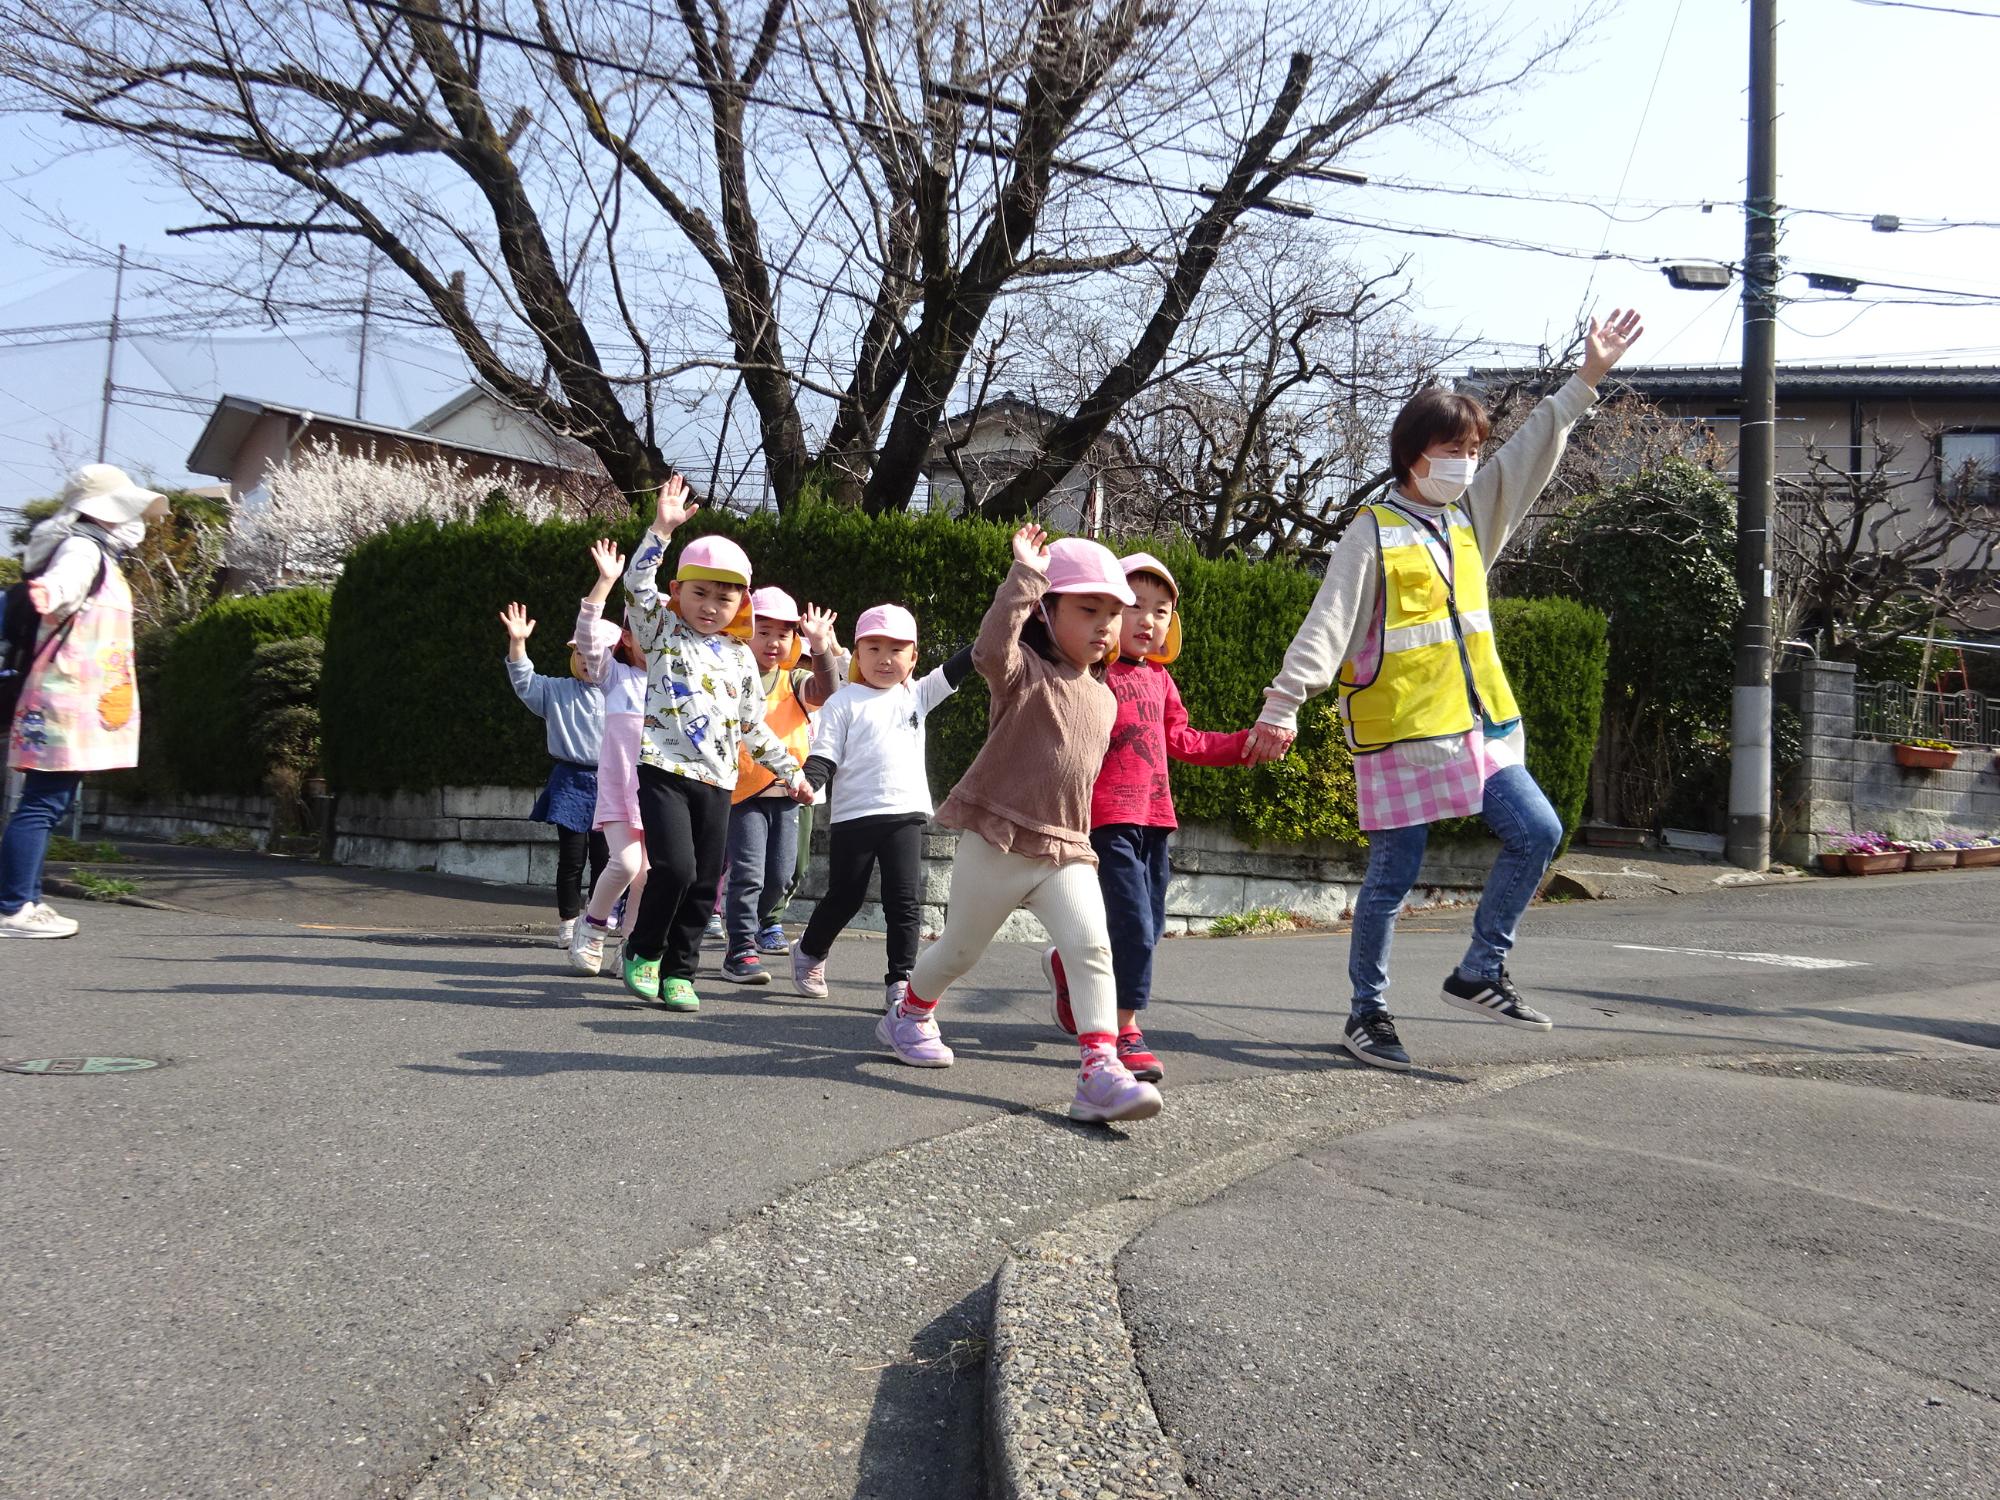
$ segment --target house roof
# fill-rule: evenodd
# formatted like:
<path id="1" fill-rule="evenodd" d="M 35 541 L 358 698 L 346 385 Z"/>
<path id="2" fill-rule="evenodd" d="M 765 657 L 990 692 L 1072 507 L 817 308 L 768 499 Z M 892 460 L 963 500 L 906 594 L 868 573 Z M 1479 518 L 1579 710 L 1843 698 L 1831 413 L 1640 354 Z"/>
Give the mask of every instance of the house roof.
<path id="1" fill-rule="evenodd" d="M 1777 370 L 1777 396 L 1780 401 L 1807 399 L 2000 399 L 2000 366 L 1809 364 L 1781 364 Z M 1741 400 L 1741 366 L 1644 365 L 1619 368 L 1612 378 L 1617 386 L 1655 400 L 1711 399 L 1723 402 Z M 1521 379 L 1526 372 L 1517 368 L 1495 367 L 1470 370 L 1464 385 L 1490 387 Z"/>
<path id="2" fill-rule="evenodd" d="M 401 428 L 235 395 L 225 395 L 218 400 L 186 462 L 192 472 L 227 477 L 232 473 L 234 457 L 258 420 L 270 414 L 307 426 L 322 427 L 470 455 L 517 466 L 568 470 L 575 466 L 554 460 L 537 460 L 496 448 L 446 439 L 422 430 Z M 454 401 L 424 421 L 438 420 L 458 402 Z"/>
<path id="3" fill-rule="evenodd" d="M 1044 432 L 1063 419 L 1063 414 L 1006 390 L 941 422 L 932 440 L 922 467 L 930 474 L 952 467 L 944 449 L 965 437 L 969 430 L 984 425 L 997 425 L 1005 432 L 1031 435 L 1035 441 L 1024 452 L 1038 448 Z M 1119 432 L 1108 428 L 1093 441 L 1090 452 L 1097 455 L 1107 450 L 1122 462 L 1130 460 L 1131 449 Z"/>

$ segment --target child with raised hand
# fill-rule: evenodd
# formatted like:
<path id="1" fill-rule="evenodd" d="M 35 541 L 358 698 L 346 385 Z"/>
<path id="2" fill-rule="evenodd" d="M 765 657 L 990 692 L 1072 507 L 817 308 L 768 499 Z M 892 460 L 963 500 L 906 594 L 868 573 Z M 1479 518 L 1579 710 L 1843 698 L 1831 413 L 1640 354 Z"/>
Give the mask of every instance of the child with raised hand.
<path id="1" fill-rule="evenodd" d="M 806 764 L 806 777 L 816 789 L 831 783 L 828 887 L 792 954 L 794 984 L 806 996 L 826 997 L 825 962 L 835 939 L 861 907 L 871 873 L 879 866 L 881 899 L 887 931 L 886 1008 L 892 1010 L 904 997 L 921 938 L 922 829 L 932 812 L 925 757 L 925 719 L 972 671 L 972 650 L 968 647 L 918 681 L 913 679 L 918 653 L 916 619 L 906 607 L 884 603 L 864 611 L 857 626 L 850 680 L 823 709 Z"/>
<path id="2" fill-rule="evenodd" d="M 1090 834 L 1090 792 L 1110 742 L 1118 704 L 1102 677 L 1119 640 L 1121 615 L 1135 598 L 1115 557 L 1099 543 L 1074 537 L 1050 544 L 1041 528 L 1029 523 L 1013 536 L 1014 563 L 983 619 L 972 661 L 991 686 L 988 739 L 937 815 L 939 824 L 961 830 L 950 882 L 946 929 L 915 965 L 908 993 L 878 1024 L 877 1035 L 906 1064 L 941 1068 L 954 1061 L 933 1016 L 942 991 L 972 967 L 1013 909 L 1024 906 L 1039 919 L 1063 954 L 1082 1053 L 1071 1118 L 1088 1121 L 1136 1120 L 1157 1115 L 1163 1101 L 1155 1085 L 1135 1079 L 1117 1054 L 1112 959 Z"/>
<path id="3" fill-rule="evenodd" d="M 592 832 L 597 792 L 597 764 L 603 727 L 603 693 L 596 683 L 585 680 L 573 636 L 570 677 L 554 677 L 535 673 L 525 648 L 537 624 L 520 602 L 509 602 L 499 616 L 509 642 L 505 660 L 511 686 L 526 706 L 546 723 L 546 746 L 551 759 L 550 773 L 530 812 L 530 820 L 551 823 L 557 828 L 558 852 L 556 895 L 558 913 L 557 944 L 566 948 L 571 944 L 584 897 L 583 873 L 587 862 L 595 880 L 608 858 L 604 839 Z"/>
<path id="4" fill-rule="evenodd" d="M 658 492 L 655 521 L 636 551 L 624 578 L 628 627 L 646 656 L 648 674 L 638 771 L 640 812 L 650 870 L 623 962 L 623 982 L 634 995 L 679 1011 L 699 1010 L 693 982 L 703 928 L 716 898 L 741 745 L 787 785 L 795 799 L 808 802 L 813 794 L 796 760 L 764 723 L 765 696 L 747 638 L 752 631 L 750 559 L 725 537 L 703 536 L 683 548 L 674 579 L 663 597 L 655 579 L 675 530 L 699 510 L 678 474 Z"/>
<path id="5" fill-rule="evenodd" d="M 1437 387 L 1407 402 L 1390 430 L 1393 492 L 1357 514 L 1330 556 L 1324 580 L 1272 683 L 1249 749 L 1257 760 L 1281 757 L 1293 743 L 1299 706 L 1337 682 L 1340 715 L 1354 758 L 1359 826 L 1368 833 L 1369 861 L 1354 911 L 1349 963 L 1351 1003 L 1342 1043 L 1362 1063 L 1402 1072 L 1412 1065 L 1384 1000 L 1395 918 L 1420 872 L 1430 823 L 1479 813 L 1501 839 L 1501 849 L 1474 915 L 1472 943 L 1441 989 L 1444 1003 L 1517 1027 L 1547 1032 L 1553 1021 L 1526 1002 L 1506 971 L 1518 924 L 1562 838 L 1561 820 L 1526 769 L 1521 716 L 1495 647 L 1487 599 L 1487 570 L 1552 476 L 1574 424 L 1594 402 L 1599 383 L 1643 332 L 1637 313 L 1616 310 L 1604 324 L 1591 320 L 1581 371 L 1536 406 L 1489 464 L 1479 464 L 1491 422 L 1477 399 Z"/>
<path id="6" fill-rule="evenodd" d="M 581 973 L 599 974 L 606 956 L 622 939 L 611 925 L 621 897 L 628 907 L 627 928 L 643 893 L 646 865 L 637 796 L 637 765 L 641 738 L 646 678 L 645 660 L 630 632 L 602 618 L 604 605 L 627 563 L 610 540 L 599 540 L 590 551 L 599 576 L 580 606 L 575 639 L 585 678 L 599 686 L 604 696 L 604 726 L 599 753 L 594 828 L 605 841 L 607 856 L 568 948 L 570 965 Z"/>
<path id="7" fill-rule="evenodd" d="M 1163 562 L 1143 552 L 1120 562 L 1137 602 L 1123 614 L 1118 655 L 1105 677 L 1118 702 L 1109 749 L 1092 790 L 1090 842 L 1096 852 L 1110 938 L 1118 1011 L 1117 1054 L 1138 1080 L 1163 1082 L 1164 1067 L 1147 1045 L 1137 1019 L 1149 1004 L 1154 952 L 1164 933 L 1169 841 L 1177 823 L 1169 776 L 1169 759 L 1205 766 L 1246 765 L 1249 730 L 1227 733 L 1193 730 L 1168 666 L 1179 656 L 1183 635 L 1177 583 Z M 1060 950 L 1052 946 L 1043 954 L 1059 1027 L 1073 1035 L 1077 1030 Z"/>
<path id="8" fill-rule="evenodd" d="M 739 772 L 729 820 L 724 908 L 726 940 L 722 977 L 738 984 L 764 985 L 770 978 L 758 955 L 790 952 L 782 930 L 772 915 L 787 894 L 796 864 L 801 814 L 787 784 L 753 759 L 746 744 L 739 752 Z M 782 588 L 766 587 L 751 595 L 754 626 L 749 646 L 761 672 L 765 724 L 799 763 L 805 762 L 813 731 L 813 714 L 840 690 L 841 661 L 833 629 L 837 615 L 810 605 L 804 612 Z M 812 654 L 812 668 L 798 665 L 805 650 Z"/>

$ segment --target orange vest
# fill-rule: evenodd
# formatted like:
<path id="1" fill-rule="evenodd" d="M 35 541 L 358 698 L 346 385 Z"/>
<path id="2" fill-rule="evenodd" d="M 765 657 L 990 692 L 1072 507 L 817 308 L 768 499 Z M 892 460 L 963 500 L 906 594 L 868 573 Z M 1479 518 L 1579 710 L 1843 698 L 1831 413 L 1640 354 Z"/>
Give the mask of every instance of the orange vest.
<path id="1" fill-rule="evenodd" d="M 807 759 L 811 736 L 810 714 L 794 689 L 793 672 L 781 669 L 776 674 L 773 687 L 767 695 L 765 724 L 785 745 L 800 765 Z M 747 747 L 739 746 L 739 779 L 732 797 L 732 804 L 741 802 L 765 790 L 776 780 L 774 773 L 751 757 Z"/>

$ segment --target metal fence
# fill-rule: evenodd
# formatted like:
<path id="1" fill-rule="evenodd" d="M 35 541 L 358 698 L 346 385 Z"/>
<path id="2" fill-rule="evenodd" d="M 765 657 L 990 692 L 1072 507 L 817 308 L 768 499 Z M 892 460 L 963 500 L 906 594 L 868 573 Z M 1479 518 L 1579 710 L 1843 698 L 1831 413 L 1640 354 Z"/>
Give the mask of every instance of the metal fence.
<path id="1" fill-rule="evenodd" d="M 1856 736 L 1881 740 L 1934 739 L 1964 746 L 2000 746 L 2000 703 L 1975 690 L 1946 693 L 1917 689 L 1896 683 L 1862 683 L 1856 687 Z"/>

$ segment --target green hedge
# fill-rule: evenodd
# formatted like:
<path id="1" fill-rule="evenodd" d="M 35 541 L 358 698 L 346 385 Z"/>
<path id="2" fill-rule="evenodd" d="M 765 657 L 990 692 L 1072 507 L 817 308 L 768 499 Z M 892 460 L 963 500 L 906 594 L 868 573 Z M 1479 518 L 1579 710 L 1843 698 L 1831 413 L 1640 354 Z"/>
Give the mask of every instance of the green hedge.
<path id="1" fill-rule="evenodd" d="M 199 793 L 254 793 L 263 790 L 265 766 L 254 737 L 250 701 L 250 669 L 256 648 L 271 642 L 324 634 L 329 623 L 331 596 L 323 589 L 302 587 L 261 595 L 221 599 L 175 633 L 165 652 L 156 692 L 142 700 L 144 722 L 153 722 L 166 773 L 181 790 Z"/>
<path id="2" fill-rule="evenodd" d="M 587 547 L 603 528 L 499 516 L 450 526 L 420 521 L 366 542 L 352 555 L 336 589 L 321 692 L 324 769 L 340 790 L 378 792 L 446 785 L 535 785 L 547 775 L 544 728 L 512 695 L 502 664 L 506 641 L 496 618 L 501 605 L 519 598 L 539 624 L 529 650 L 539 672 L 563 673 L 577 602 L 593 577 Z M 924 670 L 970 641 L 1009 560 L 1010 526 L 919 515 L 868 516 L 834 506 L 804 506 L 783 517 L 699 515 L 688 532 L 729 534 L 746 546 L 759 581 L 839 612 L 844 641 L 862 609 L 885 600 L 907 604 L 919 617 Z M 1269 683 L 1318 586 L 1317 577 L 1288 565 L 1205 560 L 1186 544 L 1153 545 L 1182 585 L 1185 646 L 1174 673 L 1194 725 L 1226 731 L 1253 723 Z M 1580 810 L 1603 679 L 1603 621 L 1593 612 L 1559 600 L 1497 606 L 1496 629 L 1529 722 L 1531 763 L 1571 825 Z M 1176 802 L 1183 819 L 1225 822 L 1251 841 L 1356 840 L 1353 773 L 1328 694 L 1302 713 L 1299 749 L 1283 763 L 1251 769 L 1173 767 Z M 934 794 L 941 799 L 976 755 L 985 735 L 987 689 L 975 676 L 929 722 L 928 758 Z M 644 529 L 634 520 L 613 533 L 628 553 Z"/>
<path id="3" fill-rule="evenodd" d="M 1496 599 L 1492 608 L 1496 642 L 1521 708 L 1527 740 L 1527 766 L 1560 816 L 1567 840 L 1581 818 L 1588 795 L 1590 770 L 1600 726 L 1609 650 L 1607 619 L 1600 611 L 1566 598 Z"/>
<path id="4" fill-rule="evenodd" d="M 536 785 L 547 773 L 542 726 L 512 697 L 501 662 L 506 644 L 496 614 L 506 601 L 520 599 L 539 623 L 529 649 L 539 672 L 561 673 L 578 599 L 593 576 L 586 549 L 602 528 L 499 516 L 446 527 L 421 521 L 366 542 L 352 555 L 336 589 L 321 697 L 326 771 L 340 790 L 382 791 L 450 784 Z M 719 532 L 739 539 L 756 563 L 757 579 L 839 612 L 844 640 L 862 609 L 885 600 L 904 603 L 918 614 L 924 669 L 970 641 L 1009 560 L 1009 526 L 900 513 L 873 518 L 834 506 L 804 506 L 783 517 L 700 515 L 684 535 Z M 1317 579 L 1289 567 L 1203 561 L 1187 547 L 1168 547 L 1164 555 L 1184 587 L 1186 648 L 1175 672 L 1194 723 L 1229 730 L 1253 722 L 1270 678 L 1317 587 Z M 1316 706 L 1304 721 L 1306 751 L 1279 765 L 1248 770 L 1174 769 L 1183 817 L 1226 820 L 1254 839 L 1354 838 L 1351 772 L 1325 706 Z M 985 738 L 986 691 L 975 677 L 930 720 L 928 757 L 934 791 L 941 797 L 968 766 Z M 644 529 L 636 520 L 613 533 L 628 553 Z"/>

